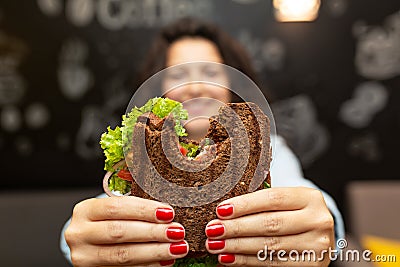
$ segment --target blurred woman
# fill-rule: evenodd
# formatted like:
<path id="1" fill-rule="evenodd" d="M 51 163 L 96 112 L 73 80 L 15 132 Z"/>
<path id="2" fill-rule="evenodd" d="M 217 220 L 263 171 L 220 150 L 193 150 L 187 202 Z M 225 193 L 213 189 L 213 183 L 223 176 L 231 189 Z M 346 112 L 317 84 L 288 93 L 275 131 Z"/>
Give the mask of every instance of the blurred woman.
<path id="1" fill-rule="evenodd" d="M 206 245 L 209 252 L 218 255 L 220 264 L 234 266 L 244 265 L 253 266 L 329 266 L 329 254 L 320 254 L 335 247 L 335 238 L 343 237 L 343 223 L 334 201 L 309 181 L 304 179 L 298 160 L 278 136 L 275 141 L 275 156 L 271 171 L 274 188 L 258 191 L 223 201 L 217 208 L 217 215 L 219 219 L 209 222 L 205 230 L 208 238 Z M 76 266 L 131 266 L 142 265 L 161 266 L 172 265 L 175 259 L 183 257 L 188 253 L 188 246 L 182 237 L 176 239 L 170 234 L 172 230 L 183 226 L 173 221 L 173 208 L 167 204 L 131 196 L 114 198 L 94 198 L 83 201 L 76 205 L 70 223 L 66 223 L 65 238 L 61 243 L 65 256 Z M 256 77 L 248 56 L 240 44 L 214 25 L 187 18 L 178 21 L 162 30 L 155 40 L 145 63 L 141 77 L 143 81 L 161 69 L 179 64 L 196 61 L 208 61 L 226 64 L 240 70 L 256 82 Z M 169 91 L 165 89 L 171 87 L 166 85 L 163 92 L 167 97 L 182 102 L 198 97 L 212 98 L 224 103 L 238 100 L 227 90 L 215 88 L 208 90 L 200 85 L 191 86 Z M 318 261 L 283 261 L 275 256 L 271 261 L 260 261 L 257 257 L 257 253 L 266 246 L 271 250 L 297 251 L 312 250 L 317 254 L 324 256 Z M 195 122 L 189 133 L 198 138 L 203 134 L 197 130 L 205 126 Z M 186 73 L 171 73 L 171 79 L 179 79 Z"/>

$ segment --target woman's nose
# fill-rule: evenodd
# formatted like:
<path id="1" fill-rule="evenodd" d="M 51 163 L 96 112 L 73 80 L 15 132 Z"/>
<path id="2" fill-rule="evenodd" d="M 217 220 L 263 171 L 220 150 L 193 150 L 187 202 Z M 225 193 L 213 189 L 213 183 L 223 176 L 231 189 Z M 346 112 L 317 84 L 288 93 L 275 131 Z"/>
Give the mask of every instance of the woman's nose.
<path id="1" fill-rule="evenodd" d="M 201 83 L 193 83 L 189 85 L 188 85 L 186 89 L 187 90 L 185 95 L 186 95 L 190 98 L 202 97 L 206 96 L 206 91 Z"/>

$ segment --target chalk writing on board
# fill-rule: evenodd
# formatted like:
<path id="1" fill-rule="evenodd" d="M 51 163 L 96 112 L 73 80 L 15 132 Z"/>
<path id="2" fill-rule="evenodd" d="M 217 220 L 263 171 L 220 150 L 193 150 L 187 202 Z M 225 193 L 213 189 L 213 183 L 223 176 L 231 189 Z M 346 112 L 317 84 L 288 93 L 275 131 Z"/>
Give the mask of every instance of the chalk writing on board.
<path id="1" fill-rule="evenodd" d="M 26 83 L 23 77 L 20 73 L 18 69 L 23 59 L 27 53 L 27 46 L 20 40 L 1 31 L 0 32 L 0 102 L 0 106 L 10 104 L 17 104 L 21 101 L 25 94 L 26 88 Z"/>
<path id="2" fill-rule="evenodd" d="M 364 77 L 369 79 L 380 80 L 384 80 L 392 78 L 400 74 L 400 11 L 399 11 L 387 17 L 383 26 L 369 26 L 360 20 L 353 25 L 353 32 L 357 39 L 355 63 L 357 72 Z"/>
<path id="3" fill-rule="evenodd" d="M 85 64 L 85 61 L 88 56 L 88 48 L 86 44 L 82 40 L 75 38 L 71 38 L 73 39 L 66 40 L 62 47 L 60 54 L 59 61 L 58 74 L 58 78 L 60 89 L 65 97 L 71 100 L 77 100 L 83 97 L 87 91 L 91 88 L 94 79 L 92 73 L 89 69 Z"/>
<path id="4" fill-rule="evenodd" d="M 37 129 L 42 127 L 46 125 L 49 122 L 50 118 L 50 112 L 46 105 L 42 103 L 36 102 L 37 103 L 32 103 L 28 105 L 25 111 L 25 119 L 27 126 L 33 129 Z"/>
<path id="5" fill-rule="evenodd" d="M 65 10 L 62 10 L 63 7 L 58 0 L 37 0 L 38 6 L 42 13 L 48 16 L 61 16 L 63 12 L 70 23 L 77 27 L 84 27 L 95 21 L 99 23 L 103 28 L 110 30 L 115 31 L 125 28 L 153 27 L 160 26 L 181 17 L 190 16 L 197 16 L 201 15 L 204 18 L 213 18 L 213 0 L 204 0 L 200 1 L 194 0 L 171 0 L 167 1 L 163 0 L 100 0 L 96 1 L 92 0 L 65 0 Z"/>
<path id="6" fill-rule="evenodd" d="M 274 37 L 270 37 L 267 39 L 263 39 L 259 37 L 253 35 L 250 31 L 246 29 L 239 30 L 238 39 L 244 46 L 248 52 L 249 52 L 255 67 L 257 71 L 261 71 L 265 68 L 274 71 L 279 71 L 284 67 L 286 55 L 286 50 L 284 45 L 280 39 Z"/>
<path id="7" fill-rule="evenodd" d="M 342 103 L 340 110 L 339 115 L 342 121 L 348 125 L 354 128 L 362 128 L 367 127 L 378 112 L 384 109 L 387 104 L 389 95 L 386 88 L 381 84 L 377 82 L 364 82 L 357 86 L 355 90 L 352 98 Z"/>
<path id="8" fill-rule="evenodd" d="M 293 150 L 299 157 L 304 167 L 308 166 L 322 154 L 327 148 L 329 144 L 330 138 L 329 134 L 326 128 L 321 124 L 318 121 L 316 108 L 309 96 L 305 95 L 296 95 L 296 96 L 282 100 L 272 104 L 272 109 L 274 113 L 277 129 L 277 133 L 285 137 Z"/>

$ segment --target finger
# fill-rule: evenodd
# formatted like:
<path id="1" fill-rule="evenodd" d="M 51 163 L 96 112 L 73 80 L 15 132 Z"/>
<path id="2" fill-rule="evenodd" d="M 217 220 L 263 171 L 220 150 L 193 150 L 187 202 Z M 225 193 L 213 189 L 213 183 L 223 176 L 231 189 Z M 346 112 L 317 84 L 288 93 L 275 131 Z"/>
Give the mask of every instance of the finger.
<path id="1" fill-rule="evenodd" d="M 206 227 L 205 231 L 207 236 L 212 239 L 225 239 L 237 237 L 271 236 L 294 235 L 310 231 L 315 227 L 316 223 L 314 220 L 310 220 L 308 213 L 300 210 L 289 212 L 283 211 L 269 212 L 265 212 L 227 220 L 219 220 L 217 219 L 209 222 Z"/>
<path id="2" fill-rule="evenodd" d="M 296 210 L 303 209 L 309 202 L 310 194 L 321 194 L 319 190 L 303 187 L 290 187 L 286 188 L 271 188 L 262 190 L 228 199 L 220 203 L 216 209 L 218 217 L 222 219 L 231 218 L 235 218 L 250 214 L 266 211 L 275 211 Z"/>
<path id="3" fill-rule="evenodd" d="M 232 253 L 252 255 L 256 255 L 260 250 L 267 251 L 278 251 L 283 250 L 287 252 L 294 250 L 301 252 L 306 251 L 313 251 L 317 252 L 327 248 L 330 246 L 330 240 L 327 236 L 317 237 L 308 233 L 305 233 L 293 236 L 249 237 L 237 238 L 222 240 L 207 239 L 206 246 L 208 251 L 213 254 L 228 253 Z"/>
<path id="4" fill-rule="evenodd" d="M 256 256 L 252 256 L 239 254 L 220 254 L 218 257 L 219 262 L 224 265 L 229 266 L 282 266 L 289 267 L 294 266 L 298 267 L 313 266 L 321 266 L 322 262 L 306 261 L 301 261 L 301 257 L 297 260 L 294 255 L 291 259 L 287 254 L 283 255 L 277 255 L 264 259 L 260 259 Z"/>
<path id="5" fill-rule="evenodd" d="M 108 246 L 109 245 L 95 247 L 97 256 L 93 263 L 96 266 L 127 266 L 148 264 L 158 262 L 162 262 L 179 258 L 182 258 L 187 255 L 189 247 L 186 241 L 171 243 L 153 243 L 131 244 L 123 244 Z"/>
<path id="6" fill-rule="evenodd" d="M 105 220 L 139 220 L 151 222 L 164 223 L 172 221 L 174 216 L 174 211 L 172 207 L 166 204 L 151 200 L 149 200 L 132 196 L 124 196 L 122 197 L 113 197 L 98 199 L 91 199 L 81 202 L 75 206 L 74 210 L 74 217 L 83 217 L 81 216 L 76 216 L 76 213 L 80 213 L 90 220 L 94 221 Z"/>
<path id="7" fill-rule="evenodd" d="M 125 243 L 154 242 L 152 241 L 161 242 L 173 242 L 182 241 L 185 236 L 185 231 L 182 225 L 178 223 L 161 224 L 139 221 L 117 220 L 109 220 L 105 221 L 99 221 L 87 223 L 77 231 L 85 233 L 86 241 L 90 244 L 110 244 Z"/>

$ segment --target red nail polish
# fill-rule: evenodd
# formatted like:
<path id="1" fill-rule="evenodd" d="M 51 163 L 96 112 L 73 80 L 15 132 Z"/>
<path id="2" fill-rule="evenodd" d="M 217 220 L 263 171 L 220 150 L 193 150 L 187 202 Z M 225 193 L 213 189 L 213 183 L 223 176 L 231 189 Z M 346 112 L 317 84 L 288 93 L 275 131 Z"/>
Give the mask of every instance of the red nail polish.
<path id="1" fill-rule="evenodd" d="M 230 264 L 234 262 L 235 260 L 235 255 L 233 254 L 220 254 L 220 262 L 223 264 Z"/>
<path id="2" fill-rule="evenodd" d="M 174 264 L 175 262 L 175 260 L 173 259 L 171 260 L 164 260 L 159 262 L 161 266 L 170 266 Z"/>
<path id="3" fill-rule="evenodd" d="M 185 231 L 183 227 L 175 226 L 170 226 L 172 227 L 168 227 L 166 231 L 167 238 L 174 240 L 179 240 L 184 239 L 185 235 Z"/>
<path id="4" fill-rule="evenodd" d="M 233 213 L 233 205 L 231 204 L 223 204 L 225 205 L 221 205 L 217 207 L 217 214 L 222 217 L 226 217 L 232 215 Z"/>
<path id="5" fill-rule="evenodd" d="M 224 226 L 222 224 L 218 223 L 219 224 L 215 224 L 207 226 L 205 232 L 206 230 L 206 235 L 209 237 L 217 237 L 223 235 L 225 230 Z"/>
<path id="6" fill-rule="evenodd" d="M 188 246 L 186 242 L 182 241 L 180 242 L 172 243 L 169 249 L 171 254 L 176 255 L 186 254 L 188 251 Z"/>
<path id="7" fill-rule="evenodd" d="M 207 240 L 208 248 L 211 250 L 220 250 L 224 248 L 225 246 L 225 240 Z"/>
<path id="8" fill-rule="evenodd" d="M 173 210 L 169 208 L 160 208 L 156 209 L 156 217 L 158 220 L 165 221 L 171 221 L 173 219 L 174 215 Z"/>

